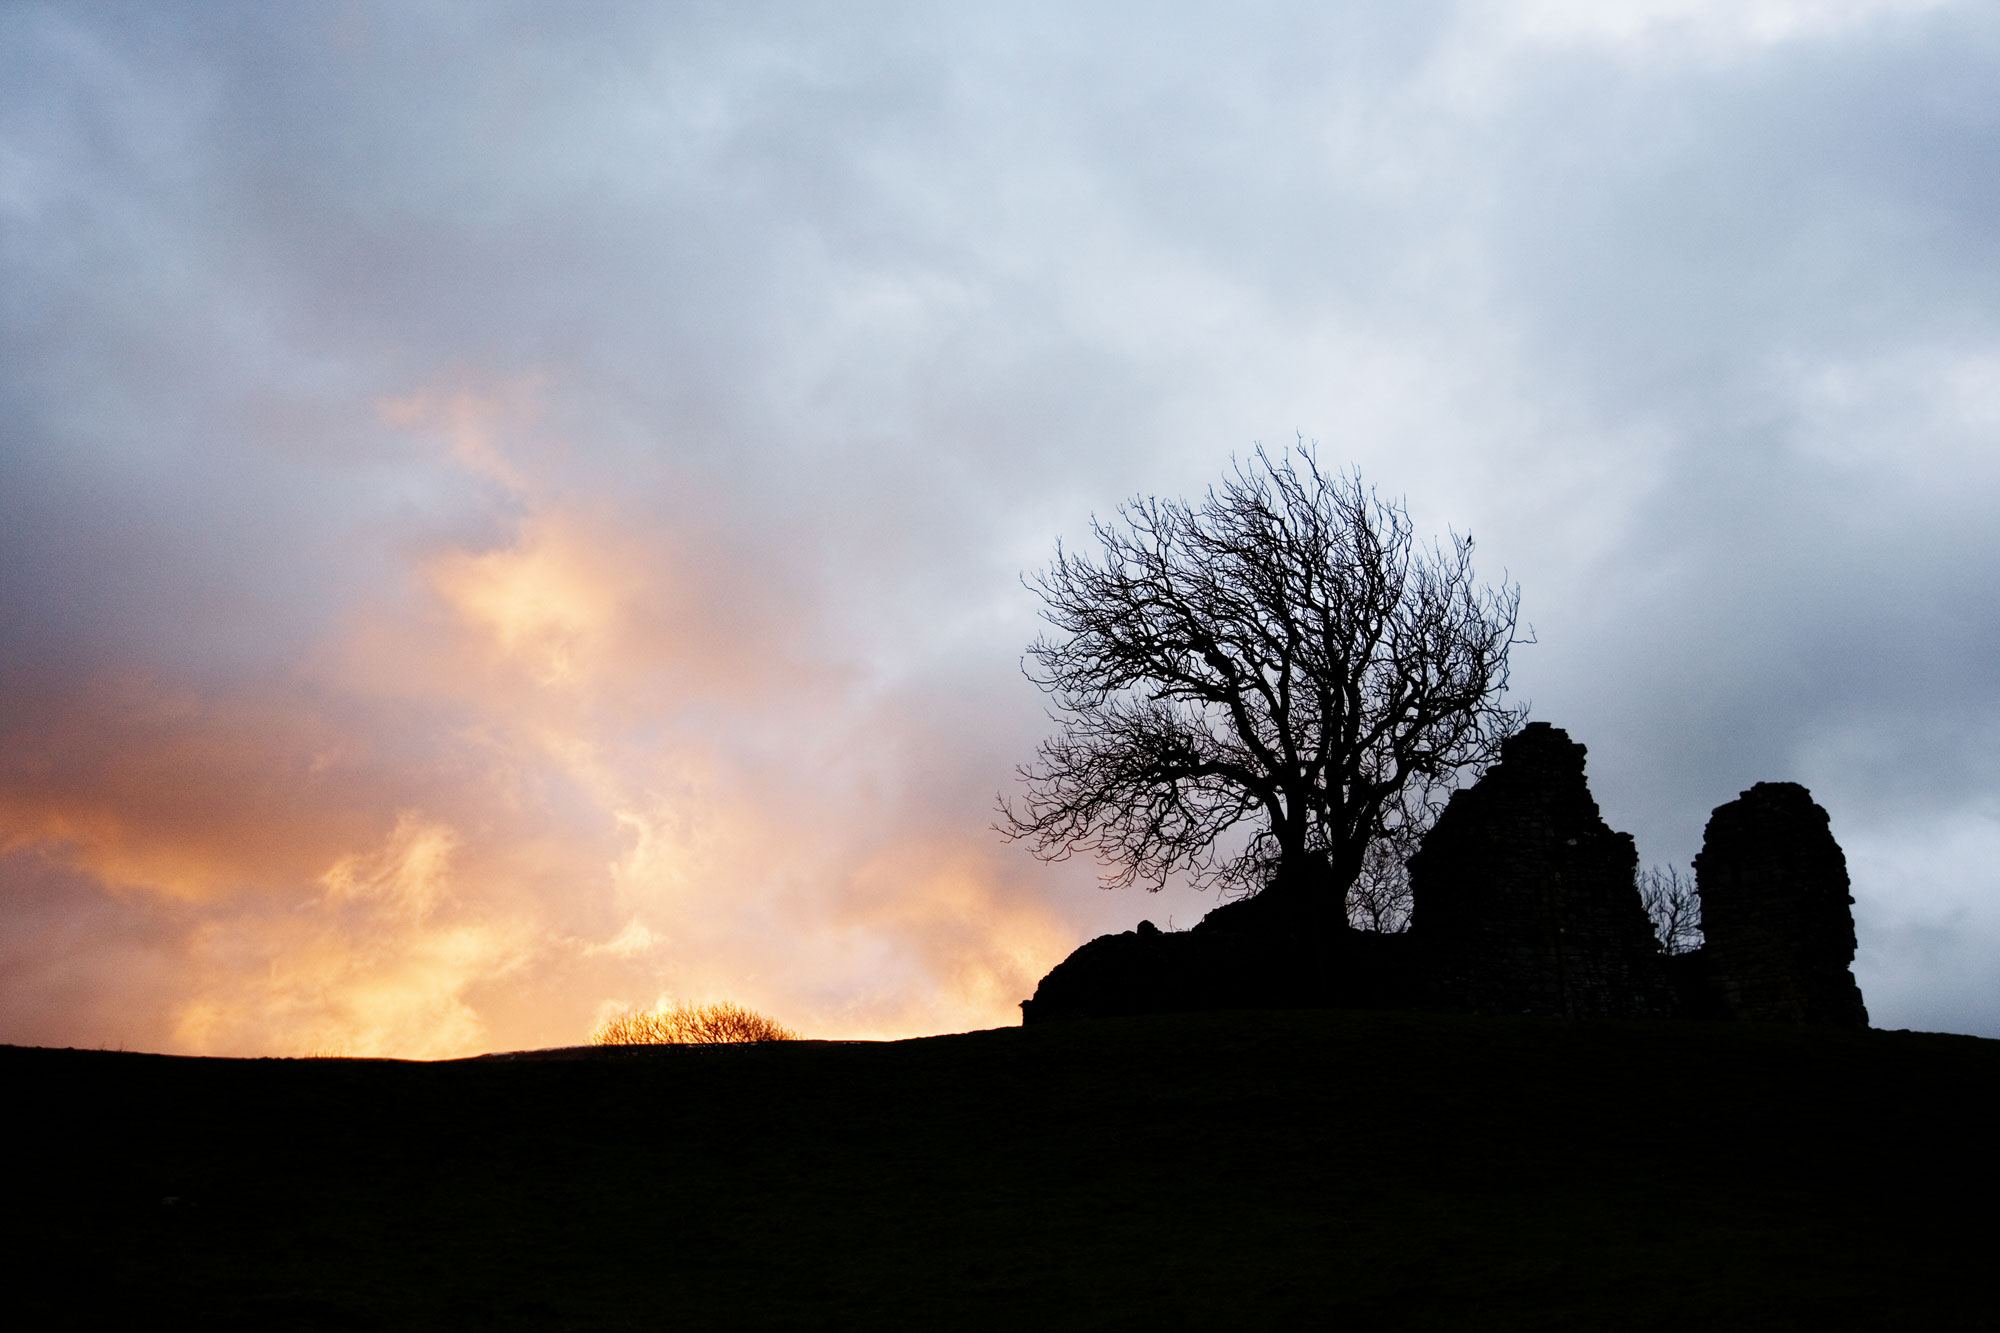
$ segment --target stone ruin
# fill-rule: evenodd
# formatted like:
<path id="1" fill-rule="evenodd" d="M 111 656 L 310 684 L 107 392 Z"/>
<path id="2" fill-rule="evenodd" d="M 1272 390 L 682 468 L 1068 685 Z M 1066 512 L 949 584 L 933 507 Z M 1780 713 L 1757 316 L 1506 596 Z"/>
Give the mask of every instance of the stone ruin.
<path id="1" fill-rule="evenodd" d="M 1857 946 L 1845 857 L 1830 831 L 1828 816 L 1803 786 L 1791 783 L 1759 783 L 1713 813 L 1695 866 L 1705 933 L 1704 947 L 1683 958 L 1698 959 L 1700 978 L 1731 1017 L 1760 1021 L 1867 1026 L 1866 1006 L 1849 968 Z"/>
<path id="2" fill-rule="evenodd" d="M 1537 1013 L 1581 1017 L 1649 1017 L 1670 1015 L 1675 1007 L 1671 986 L 1659 962 L 1653 931 L 1636 889 L 1637 852 L 1632 837 L 1606 826 L 1584 780 L 1584 747 L 1548 724 L 1531 724 L 1504 745 L 1501 759 L 1476 786 L 1457 792 L 1408 866 L 1413 898 L 1412 931 L 1426 944 L 1438 1000 L 1446 1007 L 1473 1012 Z"/>
<path id="3" fill-rule="evenodd" d="M 1706 942 L 1691 954 L 1663 955 L 1638 895 L 1634 840 L 1607 827 L 1584 779 L 1585 748 L 1546 723 L 1531 723 L 1503 745 L 1500 760 L 1472 787 L 1456 792 L 1408 866 L 1414 905 L 1410 929 L 1387 935 L 1351 929 L 1330 879 L 1275 882 L 1253 897 L 1218 907 L 1187 932 L 1161 932 L 1152 923 L 1087 942 L 1051 971 L 1022 1006 L 1024 1024 L 1079 1017 L 1247 1008 L 1348 1007 L 1623 1018 L 1702 1018 L 1866 1026 L 1866 1012 L 1849 968 L 1856 948 L 1844 856 L 1830 834 L 1826 812 L 1797 784 L 1759 784 L 1714 812 L 1695 868 Z"/>

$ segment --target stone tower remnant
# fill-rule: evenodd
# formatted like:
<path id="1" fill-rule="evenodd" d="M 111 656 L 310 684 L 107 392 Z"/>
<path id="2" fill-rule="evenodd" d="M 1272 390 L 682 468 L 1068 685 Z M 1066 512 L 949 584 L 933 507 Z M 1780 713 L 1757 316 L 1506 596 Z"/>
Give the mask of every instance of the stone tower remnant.
<path id="1" fill-rule="evenodd" d="M 1436 999 L 1447 1007 L 1473 1012 L 1602 1017 L 1664 1017 L 1675 1013 L 1676 1001 L 1635 888 L 1636 852 L 1631 835 L 1609 829 L 1588 789 L 1584 773 L 1585 747 L 1546 723 L 1531 723 L 1503 744 L 1500 760 L 1475 786 L 1456 792 L 1417 854 L 1408 862 L 1414 905 L 1411 933 L 1422 942 Z"/>
<path id="2" fill-rule="evenodd" d="M 1742 1020 L 1866 1027 L 1868 1015 L 1850 968 L 1857 947 L 1845 857 L 1830 831 L 1829 817 L 1804 787 L 1793 783 L 1759 783 L 1713 812 L 1695 866 L 1705 942 L 1701 952 L 1708 983 L 1731 1015 Z"/>
<path id="3" fill-rule="evenodd" d="M 1456 792 L 1407 866 L 1414 911 L 1407 932 L 1383 934 L 1350 929 L 1336 894 L 1307 892 L 1305 883 L 1276 881 L 1251 898 L 1218 907 L 1190 930 L 1163 932 L 1151 925 L 1084 943 L 1049 973 L 1023 1007 L 1023 1022 L 1183 1011 L 1317 1007 L 1421 1009 L 1594 1018 L 1676 1017 L 1866 1027 L 1867 1014 L 1850 969 L 1856 946 L 1845 861 L 1825 813 L 1796 783 L 1761 783 L 1713 813 L 1696 867 L 1706 944 L 1691 953 L 1663 956 L 1638 893 L 1634 839 L 1607 827 L 1586 783 L 1585 748 L 1559 729 L 1538 721 L 1504 742 L 1499 760 L 1473 786 Z"/>

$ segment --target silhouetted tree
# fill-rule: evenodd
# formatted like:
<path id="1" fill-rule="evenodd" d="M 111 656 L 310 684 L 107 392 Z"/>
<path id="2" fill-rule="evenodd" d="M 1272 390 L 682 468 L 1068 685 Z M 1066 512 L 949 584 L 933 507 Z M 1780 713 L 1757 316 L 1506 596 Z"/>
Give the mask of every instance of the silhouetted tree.
<path id="1" fill-rule="evenodd" d="M 1470 535 L 1419 547 L 1403 504 L 1382 501 L 1352 473 L 1322 473 L 1309 446 L 1271 456 L 1260 448 L 1197 505 L 1142 498 L 1120 507 L 1116 522 L 1093 521 L 1097 559 L 1058 549 L 1049 569 L 1029 579 L 1056 633 L 1032 644 L 1023 671 L 1051 697 L 1058 731 L 1019 772 L 1029 790 L 1017 804 L 1002 800 L 1000 830 L 1053 861 L 1087 850 L 1106 866 L 1105 884 L 1159 887 L 1176 872 L 1242 892 L 1276 881 L 1321 885 L 1344 901 L 1376 852 L 1407 853 L 1464 770 L 1481 771 L 1526 712 L 1500 704 L 1517 627 L 1518 587 L 1475 585 Z M 1394 884 L 1401 859 L 1380 865 L 1385 900 L 1358 913 L 1366 924 L 1398 922 Z M 1248 838 L 1225 838 L 1243 824 Z"/>
<path id="2" fill-rule="evenodd" d="M 1684 954 L 1700 947 L 1703 942 L 1699 896 L 1693 874 L 1682 877 L 1674 866 L 1652 868 L 1639 875 L 1638 886 L 1642 903 L 1651 921 L 1661 951 L 1668 955 Z"/>
<path id="3" fill-rule="evenodd" d="M 703 1005 L 675 1004 L 653 1011 L 624 1012 L 606 1019 L 590 1034 L 593 1045 L 732 1044 L 798 1040 L 798 1034 L 765 1016 L 727 1001 Z"/>

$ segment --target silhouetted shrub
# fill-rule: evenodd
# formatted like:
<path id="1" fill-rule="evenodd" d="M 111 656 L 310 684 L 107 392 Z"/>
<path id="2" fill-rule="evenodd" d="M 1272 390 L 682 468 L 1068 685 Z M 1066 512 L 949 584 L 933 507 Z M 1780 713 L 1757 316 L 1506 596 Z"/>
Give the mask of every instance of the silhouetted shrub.
<path id="1" fill-rule="evenodd" d="M 619 1014 L 602 1022 L 590 1037 L 593 1045 L 706 1044 L 731 1044 L 799 1040 L 798 1033 L 765 1016 L 727 1001 L 703 1005 L 676 1004 L 656 1011 L 637 1011 Z"/>

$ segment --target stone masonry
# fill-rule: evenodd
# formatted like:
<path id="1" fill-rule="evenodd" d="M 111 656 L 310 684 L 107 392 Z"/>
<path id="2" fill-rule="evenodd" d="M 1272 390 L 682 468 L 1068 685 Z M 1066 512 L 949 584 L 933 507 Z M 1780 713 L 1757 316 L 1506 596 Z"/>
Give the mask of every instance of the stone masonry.
<path id="1" fill-rule="evenodd" d="M 1761 782 L 1713 812 L 1695 865 L 1705 939 L 1702 971 L 1732 1017 L 1737 1019 L 1866 1027 L 1868 1016 L 1850 968 L 1856 948 L 1845 856 L 1831 834 L 1828 815 L 1801 785 Z"/>
<path id="2" fill-rule="evenodd" d="M 1312 882 L 1274 883 L 1252 898 L 1218 907 L 1190 931 L 1162 932 L 1150 925 L 1087 942 L 1051 971 L 1023 1007 L 1023 1022 L 1197 1010 L 1316 1007 L 1431 1009 L 1586 1018 L 1671 1017 L 1866 1026 L 1866 1010 L 1849 968 L 1856 947 L 1845 862 L 1822 809 L 1795 783 L 1760 784 L 1714 812 L 1696 868 L 1707 944 L 1701 950 L 1669 958 L 1661 954 L 1637 891 L 1634 840 L 1607 827 L 1585 781 L 1585 748 L 1546 723 L 1531 723 L 1503 744 L 1500 760 L 1476 784 L 1455 794 L 1408 866 L 1415 907 L 1410 930 L 1390 936 L 1349 929 L 1335 894 L 1315 891 Z"/>
<path id="3" fill-rule="evenodd" d="M 1604 1017 L 1666 1017 L 1677 1007 L 1635 887 L 1636 851 L 1630 835 L 1613 831 L 1604 822 L 1584 778 L 1585 748 L 1546 723 L 1531 723 L 1504 744 L 1500 760 L 1477 785 L 1456 793 L 1409 866 L 1414 904 L 1412 927 L 1430 961 L 1438 1000 L 1446 1007 L 1472 1012 Z"/>

